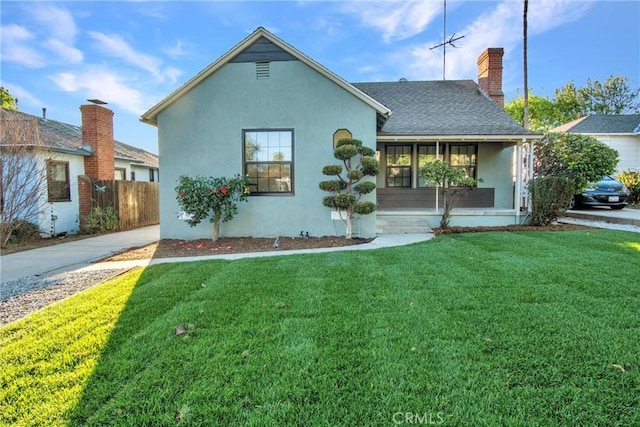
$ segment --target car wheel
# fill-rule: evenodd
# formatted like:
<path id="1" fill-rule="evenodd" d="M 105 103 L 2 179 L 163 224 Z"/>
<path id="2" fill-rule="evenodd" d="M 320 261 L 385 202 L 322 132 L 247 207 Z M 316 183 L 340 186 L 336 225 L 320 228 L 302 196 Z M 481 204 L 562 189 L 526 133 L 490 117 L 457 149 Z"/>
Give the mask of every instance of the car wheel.
<path id="1" fill-rule="evenodd" d="M 626 206 L 624 205 L 615 205 L 611 206 L 611 209 L 616 210 L 620 210 L 624 208 Z"/>

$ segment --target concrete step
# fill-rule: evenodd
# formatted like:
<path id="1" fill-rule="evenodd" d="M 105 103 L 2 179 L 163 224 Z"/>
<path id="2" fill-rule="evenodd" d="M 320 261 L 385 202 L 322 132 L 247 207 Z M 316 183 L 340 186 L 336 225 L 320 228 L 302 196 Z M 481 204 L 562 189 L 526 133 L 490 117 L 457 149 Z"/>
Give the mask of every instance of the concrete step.
<path id="1" fill-rule="evenodd" d="M 402 234 L 425 233 L 430 233 L 432 231 L 428 224 L 427 216 L 387 214 L 385 215 L 378 215 L 376 219 L 376 230 L 377 234 Z"/>

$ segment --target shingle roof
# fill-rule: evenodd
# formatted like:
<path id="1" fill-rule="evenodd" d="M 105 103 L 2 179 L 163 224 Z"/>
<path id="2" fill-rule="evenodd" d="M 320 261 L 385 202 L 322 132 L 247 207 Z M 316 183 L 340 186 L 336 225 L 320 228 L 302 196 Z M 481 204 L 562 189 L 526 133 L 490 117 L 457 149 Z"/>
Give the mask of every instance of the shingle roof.
<path id="1" fill-rule="evenodd" d="M 561 127 L 563 131 L 571 133 L 596 134 L 625 134 L 640 133 L 640 114 L 631 114 L 627 115 L 591 115 L 586 117 L 581 120 L 575 121 L 573 125 L 569 124 Z"/>
<path id="2" fill-rule="evenodd" d="M 89 151 L 83 148 L 82 133 L 82 127 L 40 117 L 20 112 L 3 109 L 3 114 L 13 115 L 15 117 L 21 117 L 25 119 L 35 119 L 38 125 L 38 130 L 40 137 L 40 143 L 51 150 L 84 156 L 92 155 Z M 116 158 L 125 160 L 140 164 L 145 166 L 158 168 L 158 156 L 142 149 L 114 140 L 114 154 Z"/>
<path id="3" fill-rule="evenodd" d="M 539 135 L 523 128 L 496 103 L 485 95 L 473 80 L 450 80 L 448 81 L 413 81 L 353 83 L 354 86 L 388 107 L 392 113 L 379 135 L 422 135 L 427 136 L 504 135 L 508 136 Z"/>

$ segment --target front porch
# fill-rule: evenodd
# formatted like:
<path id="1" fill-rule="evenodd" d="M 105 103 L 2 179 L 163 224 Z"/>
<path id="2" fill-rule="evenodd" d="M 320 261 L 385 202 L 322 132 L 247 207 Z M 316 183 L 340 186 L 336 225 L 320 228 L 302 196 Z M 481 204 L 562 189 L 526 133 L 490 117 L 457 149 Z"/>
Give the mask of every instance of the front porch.
<path id="1" fill-rule="evenodd" d="M 376 234 L 393 234 L 426 233 L 431 232 L 433 228 L 438 228 L 444 209 L 422 208 L 381 208 L 376 211 Z M 527 214 L 514 209 L 486 208 L 454 208 L 451 213 L 450 226 L 480 227 L 485 226 L 500 226 L 524 223 Z"/>

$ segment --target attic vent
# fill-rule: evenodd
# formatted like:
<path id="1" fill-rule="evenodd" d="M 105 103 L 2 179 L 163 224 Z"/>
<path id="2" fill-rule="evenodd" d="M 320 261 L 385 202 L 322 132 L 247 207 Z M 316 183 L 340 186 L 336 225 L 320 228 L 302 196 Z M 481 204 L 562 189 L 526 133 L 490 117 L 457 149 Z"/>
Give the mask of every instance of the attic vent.
<path id="1" fill-rule="evenodd" d="M 270 75 L 269 62 L 256 62 L 256 78 L 259 79 L 269 79 Z"/>

